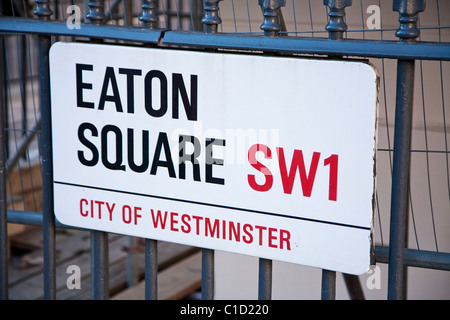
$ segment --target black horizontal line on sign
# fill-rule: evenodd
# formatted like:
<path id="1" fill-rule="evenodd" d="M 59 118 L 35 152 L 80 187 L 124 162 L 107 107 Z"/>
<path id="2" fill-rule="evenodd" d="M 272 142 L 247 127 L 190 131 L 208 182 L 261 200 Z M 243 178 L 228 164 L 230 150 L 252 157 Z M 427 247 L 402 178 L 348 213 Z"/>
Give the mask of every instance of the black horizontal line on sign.
<path id="1" fill-rule="evenodd" d="M 173 198 L 155 195 L 126 191 L 93 186 L 76 184 L 67 182 L 58 181 L 54 181 L 55 184 L 59 184 L 64 185 L 82 188 L 86 188 L 104 191 L 120 193 L 153 198 L 165 200 L 181 202 L 212 207 L 236 210 L 246 212 L 269 215 L 292 219 L 302 220 L 312 222 L 321 223 L 351 228 L 366 230 L 370 230 L 370 227 L 366 227 L 335 222 L 301 217 L 297 217 L 276 213 L 264 211 L 254 210 L 245 208 L 235 207 L 217 204 L 207 203 L 182 199 Z"/>

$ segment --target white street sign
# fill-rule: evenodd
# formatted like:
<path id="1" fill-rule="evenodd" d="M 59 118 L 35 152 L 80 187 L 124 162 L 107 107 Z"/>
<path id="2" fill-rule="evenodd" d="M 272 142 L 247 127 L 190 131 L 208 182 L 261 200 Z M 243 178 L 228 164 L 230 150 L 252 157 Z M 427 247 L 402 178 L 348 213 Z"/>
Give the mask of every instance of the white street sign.
<path id="1" fill-rule="evenodd" d="M 362 61 L 343 61 L 175 50 L 58 42 L 51 47 L 50 56 L 55 214 L 60 222 L 67 225 L 179 243 L 307 265 L 354 274 L 362 274 L 369 269 L 372 244 L 372 233 L 378 75 L 372 66 Z"/>

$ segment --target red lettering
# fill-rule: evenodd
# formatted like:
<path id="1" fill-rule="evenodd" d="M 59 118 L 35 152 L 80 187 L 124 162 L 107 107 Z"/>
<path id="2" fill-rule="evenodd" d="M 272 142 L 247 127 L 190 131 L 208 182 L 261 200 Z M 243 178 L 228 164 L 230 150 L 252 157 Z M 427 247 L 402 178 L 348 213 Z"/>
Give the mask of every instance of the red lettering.
<path id="1" fill-rule="evenodd" d="M 270 228 L 269 226 L 268 231 L 268 246 L 273 248 L 277 248 L 277 245 L 272 242 L 278 239 L 274 233 L 278 230 L 275 228 Z"/>
<path id="2" fill-rule="evenodd" d="M 98 211 L 99 219 L 101 219 L 101 206 L 105 203 L 102 201 L 97 201 L 96 199 L 95 204 L 98 204 Z"/>
<path id="3" fill-rule="evenodd" d="M 201 220 L 203 220 L 203 217 L 197 216 L 192 216 L 193 219 L 196 220 L 196 234 L 199 235 L 200 226 L 199 228 L 200 219 Z"/>
<path id="4" fill-rule="evenodd" d="M 247 244 L 258 243 L 259 246 L 264 246 L 277 249 L 291 250 L 291 243 L 290 245 L 291 233 L 287 230 L 278 229 L 278 228 L 226 220 L 167 211 L 150 209 L 154 228 L 165 229 L 168 222 L 168 231 L 188 233 L 194 233 L 194 228 L 196 228 L 195 234 L 205 238 L 215 238 L 227 241 L 243 242 Z M 127 215 L 132 213 L 133 207 L 125 205 L 123 208 L 125 222 L 130 223 L 132 218 Z M 80 212 L 84 214 L 88 214 L 84 207 L 89 205 L 88 200 L 80 199 Z M 134 222 L 142 216 L 138 212 L 142 209 L 138 207 L 134 207 Z M 112 213 L 115 204 L 107 206 Z"/>
<path id="5" fill-rule="evenodd" d="M 172 212 L 170 214 L 171 218 L 169 219 L 171 219 L 170 226 L 170 230 L 173 231 L 180 231 L 174 226 L 179 223 L 178 222 L 178 221 L 173 218 L 178 216 L 178 213 Z"/>
<path id="6" fill-rule="evenodd" d="M 143 209 L 139 207 L 134 207 L 134 224 L 137 225 L 137 218 L 141 218 L 142 217 L 139 213 L 138 215 L 138 211 L 140 211 Z"/>
<path id="7" fill-rule="evenodd" d="M 293 157 L 288 175 L 287 171 L 285 157 L 283 148 L 277 148 L 279 163 L 280 173 L 283 185 L 284 193 L 291 195 L 296 173 L 298 167 L 302 189 L 303 195 L 310 198 L 320 157 L 320 152 L 314 152 L 313 155 L 309 172 L 307 175 L 304 162 L 303 153 L 301 150 L 294 150 Z"/>
<path id="8" fill-rule="evenodd" d="M 290 245 L 290 238 L 291 236 L 289 231 L 281 229 L 280 232 L 280 249 L 284 249 L 284 242 L 286 245 L 286 249 L 290 251 L 291 250 Z"/>
<path id="9" fill-rule="evenodd" d="M 109 204 L 111 203 L 97 200 L 88 200 L 83 198 L 81 199 L 80 200 L 80 213 L 83 217 L 87 217 L 90 216 L 91 218 L 98 217 L 98 219 L 102 219 L 102 208 L 103 210 L 106 204 L 106 208 L 109 215 L 109 220 L 112 221 L 112 214 L 114 210 L 115 206 L 115 203 Z"/>
<path id="10" fill-rule="evenodd" d="M 261 185 L 256 182 L 255 175 L 251 174 L 248 175 L 248 182 L 251 188 L 257 191 L 264 192 L 270 190 L 273 184 L 273 177 L 271 171 L 264 165 L 257 160 L 256 159 L 256 152 L 261 151 L 264 155 L 266 159 L 271 159 L 272 157 L 270 148 L 263 144 L 255 144 L 250 147 L 248 153 L 248 157 L 250 165 L 263 174 L 265 178 L 265 182 Z"/>
<path id="11" fill-rule="evenodd" d="M 165 227 L 167 216 L 167 211 L 165 211 L 164 216 L 164 218 L 162 218 L 161 210 L 157 210 L 156 218 L 155 219 L 155 214 L 153 209 L 151 209 L 152 218 L 153 222 L 154 228 L 158 228 L 159 224 L 161 224 L 161 229 L 165 229 Z"/>
<path id="12" fill-rule="evenodd" d="M 112 206 L 111 208 L 108 202 L 106 202 L 107 209 L 109 214 L 109 218 L 111 222 L 112 220 L 112 213 L 114 209 L 115 205 L 115 203 L 112 204 Z"/>
<path id="13" fill-rule="evenodd" d="M 243 237 L 243 241 L 248 244 L 249 244 L 253 242 L 253 237 L 251 233 L 251 232 L 253 229 L 252 225 L 246 224 L 243 226 L 243 230 L 245 234 Z M 249 229 L 251 230 L 248 230 Z"/>
<path id="14" fill-rule="evenodd" d="M 185 214 L 184 213 L 181 217 L 181 220 L 183 224 L 181 227 L 181 230 L 185 233 L 190 233 L 191 231 L 191 227 L 189 223 L 191 219 L 189 215 Z"/>
<path id="15" fill-rule="evenodd" d="M 83 217 L 87 217 L 89 213 L 89 211 L 88 210 L 84 211 L 83 210 L 83 204 L 88 204 L 88 200 L 84 199 L 81 199 L 80 202 L 80 213 Z"/>
<path id="16" fill-rule="evenodd" d="M 212 238 L 217 233 L 216 237 L 219 238 L 219 220 L 215 219 L 214 220 L 213 228 L 212 226 L 209 218 L 206 217 L 205 220 L 205 236 L 208 236 L 210 233 Z"/>
<path id="17" fill-rule="evenodd" d="M 267 228 L 268 227 L 259 226 L 255 226 L 255 228 L 259 230 L 259 245 L 262 246 L 263 238 L 263 230 L 266 230 Z"/>
<path id="18" fill-rule="evenodd" d="M 338 155 L 334 154 L 324 160 L 324 165 L 330 165 L 329 189 L 329 200 L 333 201 L 337 201 L 337 190 L 338 168 Z"/>
<path id="19" fill-rule="evenodd" d="M 229 223 L 229 240 L 232 240 L 232 235 L 234 235 L 234 239 L 238 242 L 240 242 L 240 223 L 236 223 L 237 225 L 237 227 L 235 227 L 235 225 L 231 220 Z"/>
<path id="20" fill-rule="evenodd" d="M 124 205 L 122 209 L 122 214 L 123 222 L 127 223 L 127 224 L 131 223 L 132 219 L 131 211 L 131 207 L 127 205 Z"/>
<path id="21" fill-rule="evenodd" d="M 222 220 L 222 239 L 226 239 L 226 220 Z"/>

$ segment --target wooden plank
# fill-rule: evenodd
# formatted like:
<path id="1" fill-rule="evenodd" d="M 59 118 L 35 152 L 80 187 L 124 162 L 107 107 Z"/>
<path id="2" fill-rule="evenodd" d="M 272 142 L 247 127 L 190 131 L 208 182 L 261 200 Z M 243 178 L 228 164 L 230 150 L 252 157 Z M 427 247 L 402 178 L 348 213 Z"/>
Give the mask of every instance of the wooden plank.
<path id="1" fill-rule="evenodd" d="M 66 272 L 68 266 L 74 264 L 80 267 L 82 275 L 90 273 L 90 241 L 89 232 L 83 232 L 82 234 L 75 236 L 71 239 L 64 241 L 63 245 L 57 243 L 57 257 L 56 282 L 57 290 L 63 288 L 67 288 L 66 282 L 69 275 Z M 31 271 L 26 269 L 21 272 L 16 270 L 11 276 L 15 281 L 9 286 L 9 296 L 11 300 L 20 299 L 43 299 L 43 279 L 42 266 L 36 266 Z M 121 259 L 125 259 L 126 254 L 122 249 L 125 243 L 123 235 L 110 234 L 109 249 L 109 258 L 111 262 Z"/>
<path id="2" fill-rule="evenodd" d="M 42 249 L 34 250 L 23 256 L 10 261 L 9 265 L 8 276 L 9 286 L 11 287 L 22 281 L 41 273 L 43 268 L 42 264 L 29 263 L 30 260 L 35 261 L 42 260 L 43 253 L 42 246 L 42 227 L 37 227 L 25 233 L 12 239 L 19 247 L 28 248 L 37 247 Z M 56 252 L 57 264 L 90 249 L 89 233 L 85 231 L 73 230 L 66 230 L 63 232 L 56 232 Z"/>
<path id="3" fill-rule="evenodd" d="M 163 300 L 174 300 L 181 299 L 201 287 L 201 252 L 198 253 L 163 271 L 158 282 L 158 299 Z"/>
<path id="4" fill-rule="evenodd" d="M 198 248 L 173 243 L 158 241 L 158 270 L 164 270 L 177 261 L 198 251 Z M 110 258 L 109 279 L 110 296 L 113 296 L 119 292 L 126 290 L 126 275 L 127 265 L 126 256 L 124 258 L 113 262 Z M 68 300 L 76 299 L 78 300 L 91 299 L 91 285 L 92 287 L 90 271 L 82 274 L 81 286 L 81 290 L 70 290 L 65 286 L 59 288 L 57 295 L 57 299 Z M 138 253 L 136 259 L 138 265 L 136 269 L 138 274 L 139 279 L 144 279 L 144 274 L 145 258 L 143 253 Z M 126 243 L 125 237 L 123 242 Z"/>
<path id="5" fill-rule="evenodd" d="M 34 190 L 42 188 L 42 178 L 41 167 L 39 163 L 31 165 L 27 163 L 25 164 L 19 164 L 20 169 L 16 167 L 10 174 L 8 180 L 7 185 L 10 189 L 11 194 L 20 195 L 24 193 L 31 192 Z"/>
<path id="6" fill-rule="evenodd" d="M 181 299 L 201 287 L 201 252 L 198 252 L 186 258 L 167 268 L 158 274 L 158 300 L 174 300 Z M 145 295 L 145 282 L 143 281 L 138 284 L 112 297 L 112 300 L 136 300 L 144 299 Z"/>
<path id="7" fill-rule="evenodd" d="M 14 201 L 10 201 L 7 209 L 31 211 L 38 212 L 42 211 L 42 185 L 41 168 L 40 164 L 28 165 L 30 164 L 20 165 L 20 170 L 18 169 L 13 170 L 8 178 L 7 185 L 8 193 Z"/>
<path id="8" fill-rule="evenodd" d="M 59 236 L 56 244 L 57 266 L 56 274 L 57 290 L 57 299 L 90 299 L 91 278 L 90 253 L 90 231 L 66 230 Z M 10 299 L 41 299 L 43 294 L 42 249 L 32 251 L 22 262 L 10 262 L 9 269 L 9 293 Z M 128 245 L 127 236 L 115 234 L 109 234 L 109 262 L 110 266 L 109 273 L 111 294 L 115 294 L 126 287 L 127 253 L 124 249 Z M 198 248 L 166 242 L 158 242 L 158 268 L 161 270 L 198 250 Z M 68 265 L 78 265 L 81 270 L 81 290 L 69 290 L 66 284 L 67 278 L 71 275 L 66 273 Z M 26 247 L 33 243 L 39 248 L 42 237 L 42 230 L 36 229 L 22 237 L 22 244 Z M 136 270 L 139 280 L 143 279 L 145 260 L 142 250 L 135 253 L 137 264 Z M 32 259 L 37 264 L 26 264 L 27 259 Z"/>

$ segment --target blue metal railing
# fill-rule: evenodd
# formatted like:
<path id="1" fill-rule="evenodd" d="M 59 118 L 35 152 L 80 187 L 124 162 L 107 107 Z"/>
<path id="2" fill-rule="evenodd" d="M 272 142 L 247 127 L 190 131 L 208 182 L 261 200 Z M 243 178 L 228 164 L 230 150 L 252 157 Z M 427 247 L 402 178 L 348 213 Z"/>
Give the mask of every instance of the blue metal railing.
<path id="1" fill-rule="evenodd" d="M 415 41 L 419 35 L 417 24 L 417 15 L 425 9 L 425 0 L 393 0 L 393 9 L 399 12 L 399 27 L 396 35 L 400 41 L 342 39 L 346 30 L 345 17 L 345 8 L 352 5 L 352 0 L 332 1 L 324 0 L 324 4 L 329 8 L 329 21 L 326 27 L 330 38 L 312 38 L 283 36 L 283 26 L 280 8 L 286 5 L 284 0 L 260 0 L 263 22 L 261 26 L 265 36 L 244 34 L 221 34 L 217 31 L 222 19 L 218 16 L 220 0 L 204 0 L 205 15 L 202 21 L 206 32 L 183 32 L 164 29 L 156 29 L 157 19 L 155 1 L 143 0 L 140 18 L 144 28 L 103 25 L 104 17 L 101 1 L 90 1 L 88 19 L 91 23 L 82 25 L 82 29 L 69 29 L 64 22 L 49 21 L 52 14 L 47 0 L 36 1 L 36 20 L 6 17 L 0 18 L 0 32 L 7 34 L 33 34 L 38 36 L 41 125 L 40 134 L 43 186 L 43 213 L 7 210 L 6 189 L 7 157 L 3 147 L 0 152 L 0 299 L 8 299 L 7 223 L 10 222 L 43 226 L 44 252 L 44 299 L 56 299 L 55 228 L 64 226 L 55 220 L 53 212 L 52 165 L 49 72 L 48 62 L 51 36 L 65 36 L 87 38 L 94 42 L 105 39 L 130 41 L 159 47 L 182 46 L 197 49 L 217 49 L 250 50 L 291 54 L 386 58 L 398 60 L 397 67 L 396 119 L 395 126 L 390 235 L 390 247 L 375 247 L 375 260 L 389 264 L 388 299 L 403 299 L 405 283 L 404 271 L 406 266 L 414 266 L 444 270 L 450 270 L 450 254 L 406 249 L 406 218 L 408 211 L 408 192 L 412 107 L 412 100 L 414 93 L 414 60 L 429 60 L 450 61 L 450 43 Z M 108 299 L 108 233 L 92 231 L 92 299 Z M 145 299 L 157 299 L 157 244 L 155 240 L 147 239 L 145 243 Z M 203 249 L 202 299 L 214 299 L 214 250 Z M 271 299 L 272 261 L 260 258 L 259 271 L 259 299 Z M 323 269 L 322 280 L 322 299 L 335 299 L 336 272 Z M 6 120 L 2 111 L 0 117 L 0 145 L 6 145 Z M 348 277 L 349 283 L 356 279 Z"/>

